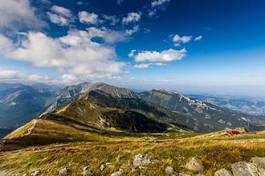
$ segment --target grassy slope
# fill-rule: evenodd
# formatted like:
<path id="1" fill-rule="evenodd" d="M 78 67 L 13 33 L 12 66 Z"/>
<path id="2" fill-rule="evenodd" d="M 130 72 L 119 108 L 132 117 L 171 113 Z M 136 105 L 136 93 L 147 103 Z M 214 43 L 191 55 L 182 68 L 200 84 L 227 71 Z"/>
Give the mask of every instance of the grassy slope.
<path id="1" fill-rule="evenodd" d="M 128 162 L 131 162 L 134 156 L 139 153 L 143 154 L 147 154 L 154 159 L 159 161 L 151 165 L 144 169 L 146 175 L 164 175 L 164 168 L 169 165 L 173 166 L 177 173 L 184 170 L 181 166 L 191 157 L 197 157 L 201 159 L 205 167 L 205 174 L 211 176 L 215 170 L 225 167 L 229 168 L 231 163 L 242 160 L 247 161 L 252 157 L 257 156 L 265 156 L 265 144 L 257 141 L 247 141 L 250 139 L 258 138 L 265 139 L 265 132 L 255 134 L 247 134 L 231 137 L 216 133 L 212 135 L 203 135 L 183 138 L 183 136 L 173 134 L 165 136 L 133 137 L 114 137 L 109 141 L 106 137 L 102 140 L 90 142 L 76 142 L 65 144 L 56 144 L 38 147 L 32 147 L 20 150 L 9 152 L 4 152 L 0 153 L 0 169 L 10 169 L 22 173 L 30 172 L 35 169 L 39 170 L 46 175 L 56 175 L 59 168 L 67 166 L 73 171 L 80 174 L 84 166 L 89 166 L 95 175 L 109 175 L 120 168 L 128 169 Z M 100 164 L 108 162 L 114 164 L 102 172 L 99 170 Z M 126 175 L 139 175 L 138 171 L 127 173 Z"/>

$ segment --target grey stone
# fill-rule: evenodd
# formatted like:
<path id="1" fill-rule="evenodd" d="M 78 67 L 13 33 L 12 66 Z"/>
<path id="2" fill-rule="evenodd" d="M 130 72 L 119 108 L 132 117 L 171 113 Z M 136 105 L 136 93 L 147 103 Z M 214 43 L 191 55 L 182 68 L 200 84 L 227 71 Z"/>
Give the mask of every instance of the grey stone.
<path id="1" fill-rule="evenodd" d="M 242 161 L 232 164 L 232 171 L 234 176 L 259 176 L 257 166 L 255 164 L 251 163 L 243 162 Z"/>
<path id="2" fill-rule="evenodd" d="M 82 175 L 85 176 L 91 176 L 92 174 L 92 173 L 88 166 L 87 166 L 83 168 Z"/>
<path id="3" fill-rule="evenodd" d="M 59 176 L 67 176 L 69 174 L 69 170 L 66 166 L 65 168 L 60 169 L 58 173 L 59 173 Z"/>
<path id="4" fill-rule="evenodd" d="M 147 155 L 143 156 L 142 154 L 139 154 L 135 155 L 133 162 L 133 166 L 136 168 L 139 167 L 137 168 L 141 168 L 145 166 L 146 166 L 151 163 L 151 160 L 150 159 Z"/>
<path id="5" fill-rule="evenodd" d="M 174 172 L 174 171 L 173 167 L 169 166 L 168 165 L 165 169 L 165 175 L 167 176 L 171 176 Z"/>
<path id="6" fill-rule="evenodd" d="M 40 171 L 36 170 L 35 172 L 34 170 L 31 174 L 31 176 L 39 176 L 40 175 Z"/>
<path id="7" fill-rule="evenodd" d="M 257 166 L 258 170 L 260 176 L 265 176 L 265 158 L 263 157 L 253 157 L 251 160 L 251 162 Z"/>
<path id="8" fill-rule="evenodd" d="M 217 171 L 216 171 L 214 175 L 215 176 L 232 176 L 232 173 L 229 171 L 225 169 L 221 169 Z"/>
<path id="9" fill-rule="evenodd" d="M 179 173 L 178 176 L 192 176 L 189 174 L 183 173 Z"/>
<path id="10" fill-rule="evenodd" d="M 192 158 L 186 163 L 185 168 L 193 172 L 202 172 L 204 169 L 204 167 L 201 161 L 198 159 L 194 157 Z"/>
<path id="11" fill-rule="evenodd" d="M 121 168 L 120 170 L 111 174 L 111 176 L 121 176 L 123 172 L 123 170 Z"/>

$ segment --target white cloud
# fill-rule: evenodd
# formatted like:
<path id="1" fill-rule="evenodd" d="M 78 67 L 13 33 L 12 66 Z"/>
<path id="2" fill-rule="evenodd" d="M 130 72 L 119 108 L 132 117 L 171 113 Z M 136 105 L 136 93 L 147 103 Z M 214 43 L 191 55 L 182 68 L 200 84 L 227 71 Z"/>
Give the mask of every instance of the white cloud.
<path id="1" fill-rule="evenodd" d="M 0 80 L 15 79 L 17 79 L 19 77 L 19 73 L 15 70 L 9 69 L 1 69 L 0 72 Z"/>
<path id="2" fill-rule="evenodd" d="M 143 69 L 144 69 L 148 68 L 153 65 L 154 66 L 163 66 L 167 64 L 163 63 L 157 62 L 159 63 L 144 63 L 136 64 L 135 63 L 134 68 Z"/>
<path id="3" fill-rule="evenodd" d="M 47 75 L 35 74 L 29 74 L 31 75 L 26 75 L 25 77 L 27 81 L 32 82 L 47 82 L 45 83 L 50 82 L 54 82 L 54 79 Z"/>
<path id="4" fill-rule="evenodd" d="M 97 24 L 98 22 L 98 15 L 94 13 L 90 13 L 85 11 L 81 11 L 80 13 L 79 11 L 78 17 L 79 15 L 79 20 L 81 23 L 92 24 Z"/>
<path id="5" fill-rule="evenodd" d="M 52 38 L 40 32 L 29 32 L 19 47 L 13 49 L 7 53 L 0 53 L 7 58 L 31 63 L 34 67 L 49 67 L 58 69 L 62 74 L 70 74 L 75 76 L 81 80 L 86 80 L 90 79 L 92 80 L 102 78 L 110 79 L 118 76 L 122 73 L 125 63 L 116 61 L 116 53 L 114 48 L 110 46 L 94 42 L 91 40 L 93 36 L 97 36 L 97 34 L 92 34 L 88 31 L 71 30 L 67 35 L 59 38 Z M 6 46 L 0 46 L 0 51 L 2 51 Z M 113 40 L 111 39 L 107 39 L 107 36 L 104 36 L 106 40 Z M 10 43 L 10 41 L 4 43 Z"/>
<path id="6" fill-rule="evenodd" d="M 12 50 L 13 49 L 13 45 L 12 41 L 8 38 L 1 34 L 0 35 L 0 53 L 6 54 Z"/>
<path id="7" fill-rule="evenodd" d="M 160 6 L 166 3 L 172 1 L 170 0 L 154 0 L 153 2 L 152 0 L 151 6 L 154 7 Z"/>
<path id="8" fill-rule="evenodd" d="M 139 69 L 143 69 L 148 68 L 153 64 L 151 63 L 146 63 L 142 64 L 135 64 L 134 67 Z"/>
<path id="9" fill-rule="evenodd" d="M 51 22 L 60 26 L 65 26 L 69 25 L 69 23 L 73 20 L 73 16 L 71 11 L 70 10 L 63 7 L 58 6 L 54 5 L 54 7 L 53 5 L 50 12 L 47 12 L 47 14 Z"/>
<path id="10" fill-rule="evenodd" d="M 115 25 L 121 20 L 116 16 L 103 15 L 104 22 L 109 22 L 110 25 Z"/>
<path id="11" fill-rule="evenodd" d="M 66 74 L 62 75 L 63 84 L 64 83 L 68 83 L 66 84 L 73 83 L 74 83 L 78 81 L 77 77 L 75 75 L 69 74 Z"/>
<path id="12" fill-rule="evenodd" d="M 140 21 L 141 17 L 141 13 L 133 12 L 129 13 L 128 14 L 126 17 L 123 17 L 122 22 L 124 24 L 134 23 Z"/>
<path id="13" fill-rule="evenodd" d="M 129 35 L 131 35 L 139 31 L 139 25 L 134 26 L 133 28 L 129 29 L 128 28 L 125 32 Z"/>
<path id="14" fill-rule="evenodd" d="M 89 34 L 90 38 L 99 37 L 101 38 L 107 43 L 113 44 L 114 43 L 126 41 L 129 39 L 129 34 L 127 34 L 127 31 L 116 31 L 104 28 L 99 28 L 91 27 L 87 29 L 88 33 L 88 36 Z"/>
<path id="15" fill-rule="evenodd" d="M 44 26 L 45 23 L 37 17 L 35 13 L 35 9 L 31 6 L 29 0 L 1 0 L 0 3 L 0 28 L 6 28 L 14 30 L 18 30 L 18 28 L 23 28 L 38 29 Z"/>
<path id="16" fill-rule="evenodd" d="M 130 57 L 134 57 L 135 61 L 138 62 L 169 62 L 177 60 L 180 60 L 185 57 L 187 52 L 186 49 L 177 50 L 173 49 L 167 49 L 169 50 L 164 50 L 160 52 L 156 51 L 143 51 L 137 54 L 135 50 L 132 50 L 129 54 Z"/>
<path id="17" fill-rule="evenodd" d="M 58 14 L 62 16 L 69 17 L 73 16 L 72 15 L 72 12 L 70 10 L 60 6 L 54 5 L 53 7 L 52 5 L 51 11 Z"/>
<path id="18" fill-rule="evenodd" d="M 175 34 L 172 40 L 174 42 L 175 46 L 178 46 L 183 43 L 184 44 L 190 42 L 192 38 L 192 36 L 180 36 L 177 34 Z"/>
<path id="19" fill-rule="evenodd" d="M 195 36 L 194 41 L 198 41 L 202 40 L 203 36 L 201 35 L 200 35 L 196 37 Z"/>

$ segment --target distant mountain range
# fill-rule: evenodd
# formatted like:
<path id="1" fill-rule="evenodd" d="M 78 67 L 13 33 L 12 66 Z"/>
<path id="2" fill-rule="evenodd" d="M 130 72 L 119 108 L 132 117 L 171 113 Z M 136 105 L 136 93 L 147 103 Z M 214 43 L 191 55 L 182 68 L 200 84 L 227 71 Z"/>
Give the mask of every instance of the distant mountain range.
<path id="1" fill-rule="evenodd" d="M 258 98 L 244 97 L 223 96 L 204 95 L 188 95 L 190 98 L 202 101 L 208 102 L 217 106 L 224 107 L 233 110 L 248 114 L 253 115 L 265 116 L 265 99 Z"/>

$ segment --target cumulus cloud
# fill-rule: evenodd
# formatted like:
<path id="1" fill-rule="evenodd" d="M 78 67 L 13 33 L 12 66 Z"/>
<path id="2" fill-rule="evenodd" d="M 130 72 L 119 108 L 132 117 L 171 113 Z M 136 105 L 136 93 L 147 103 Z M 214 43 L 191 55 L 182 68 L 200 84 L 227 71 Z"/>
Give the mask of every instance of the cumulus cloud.
<path id="1" fill-rule="evenodd" d="M 113 42 L 118 40 L 108 38 L 107 34 L 98 34 L 88 31 L 72 30 L 65 36 L 57 38 L 52 38 L 40 32 L 31 32 L 27 33 L 26 39 L 22 41 L 21 45 L 17 47 L 12 46 L 11 49 L 13 49 L 1 54 L 8 58 L 31 63 L 34 67 L 50 67 L 58 69 L 62 74 L 73 75 L 79 79 L 85 80 L 89 79 L 94 80 L 92 79 L 104 78 L 108 79 L 119 76 L 123 71 L 125 63 L 116 61 L 116 55 L 115 48 L 111 47 L 112 46 L 102 44 L 92 41 L 93 37 L 102 35 L 105 40 L 109 42 Z M 7 50 L 2 48 L 9 48 L 9 46 L 4 46 L 0 45 L 0 51 Z M 65 76 L 64 78 L 69 80 L 70 76 Z M 10 40 L 5 44 L 12 43 Z"/>
<path id="2" fill-rule="evenodd" d="M 79 11 L 78 17 L 79 15 L 79 20 L 81 23 L 90 24 L 97 24 L 98 22 L 98 15 L 92 12 L 93 13 L 91 13 L 85 11 L 81 11 L 80 13 Z"/>
<path id="3" fill-rule="evenodd" d="M 30 4 L 29 0 L 4 0 L 0 1 L 0 28 L 7 29 L 18 30 L 19 28 L 23 28 L 38 29 L 44 26 L 45 24 L 44 22 L 37 17 L 35 13 L 35 9 Z"/>
<path id="4" fill-rule="evenodd" d="M 200 35 L 196 37 L 195 36 L 194 41 L 198 41 L 202 40 L 203 36 L 201 35 Z"/>
<path id="5" fill-rule="evenodd" d="M 124 24 L 134 23 L 140 21 L 141 17 L 141 13 L 133 12 L 129 13 L 128 14 L 126 17 L 123 17 L 122 22 Z"/>
<path id="6" fill-rule="evenodd" d="M 172 0 L 155 0 L 151 2 L 151 6 L 154 7 L 160 6 L 171 1 Z"/>
<path id="7" fill-rule="evenodd" d="M 132 50 L 129 54 L 129 56 L 134 58 L 135 60 L 135 62 L 169 62 L 177 60 L 180 60 L 185 57 L 187 52 L 186 49 L 177 50 L 173 49 L 167 49 L 169 50 L 164 50 L 160 52 L 158 51 L 143 51 L 138 53 L 134 50 Z"/>
<path id="8" fill-rule="evenodd" d="M 50 12 L 47 12 L 47 14 L 51 22 L 60 26 L 65 26 L 69 25 L 69 23 L 73 20 L 73 16 L 71 11 L 70 10 L 63 7 L 62 7 L 56 5 L 52 6 L 52 7 Z"/>
<path id="9" fill-rule="evenodd" d="M 181 36 L 177 34 L 175 34 L 172 39 L 172 41 L 173 41 L 175 46 L 179 46 L 180 44 L 184 44 L 190 42 L 192 40 L 192 36 Z"/>

